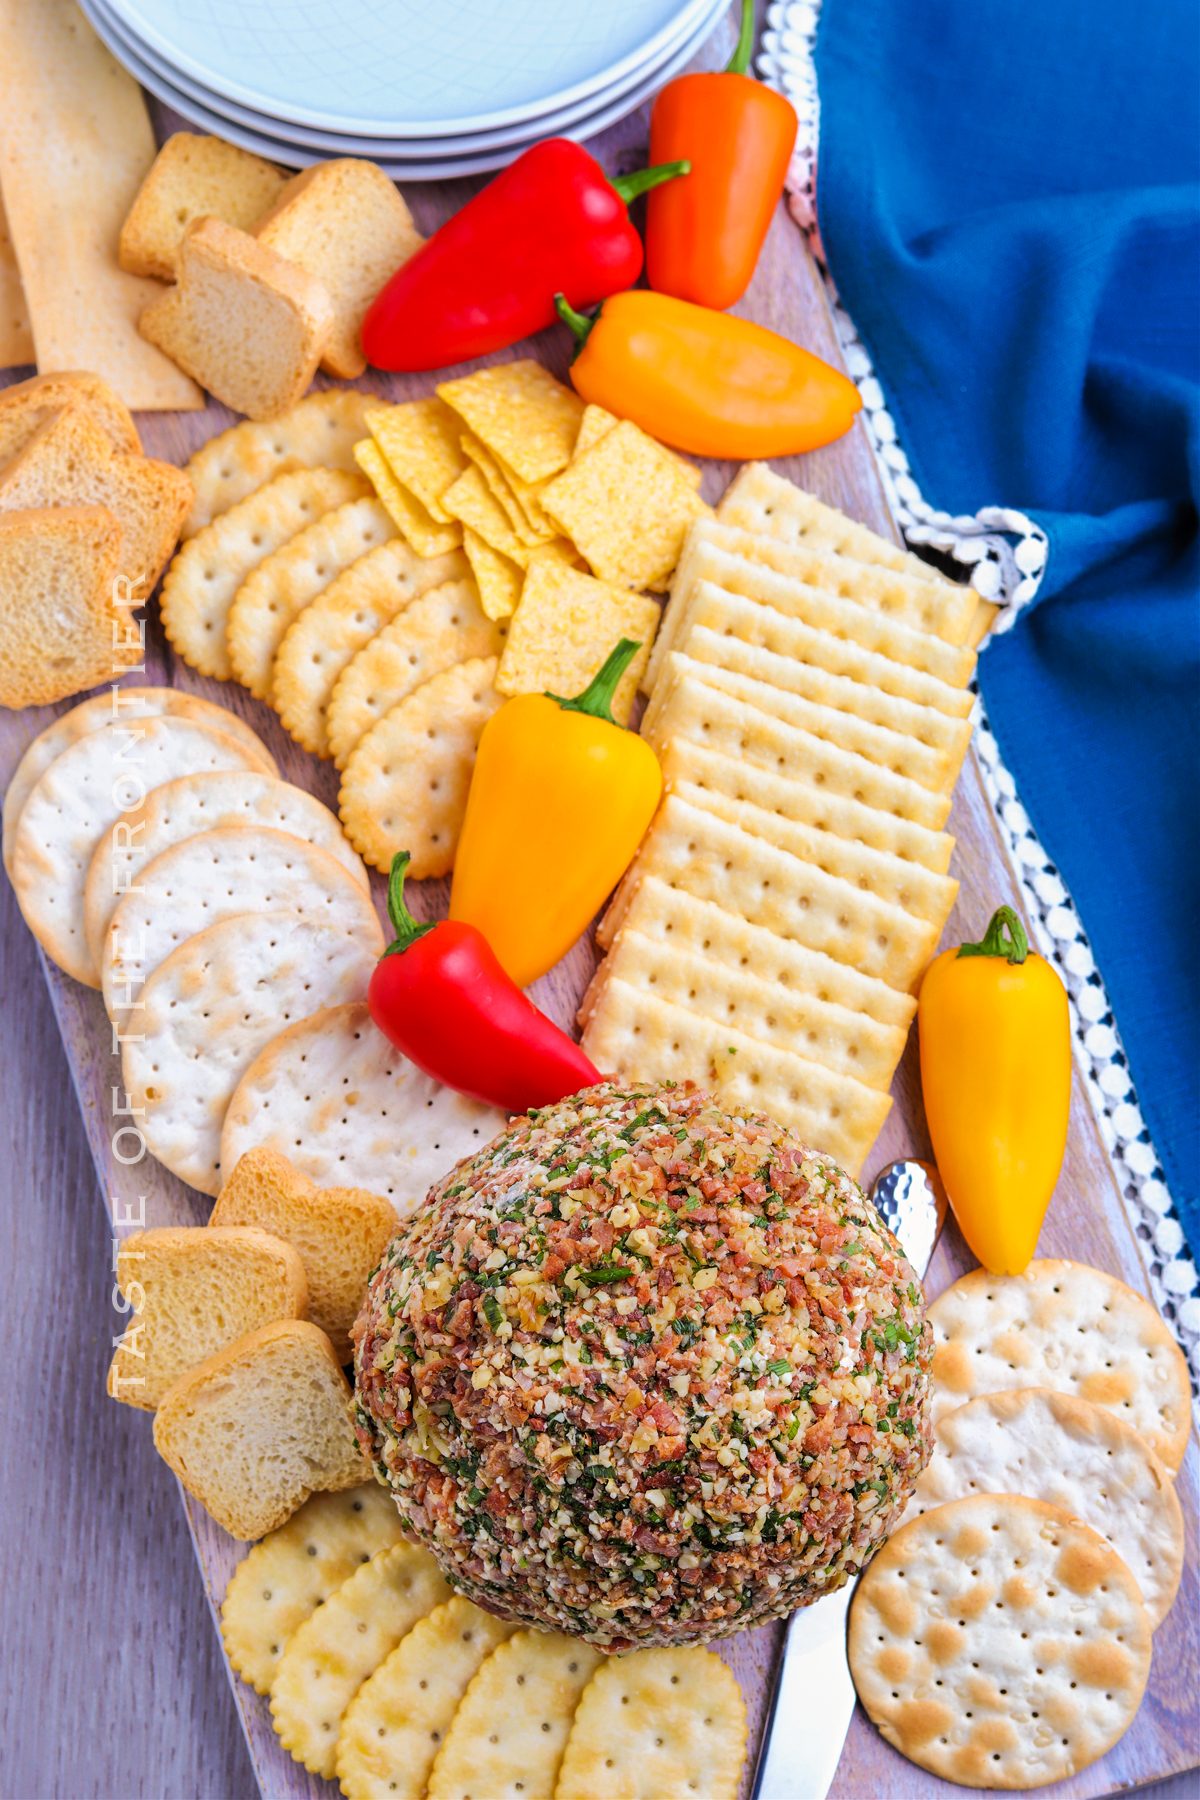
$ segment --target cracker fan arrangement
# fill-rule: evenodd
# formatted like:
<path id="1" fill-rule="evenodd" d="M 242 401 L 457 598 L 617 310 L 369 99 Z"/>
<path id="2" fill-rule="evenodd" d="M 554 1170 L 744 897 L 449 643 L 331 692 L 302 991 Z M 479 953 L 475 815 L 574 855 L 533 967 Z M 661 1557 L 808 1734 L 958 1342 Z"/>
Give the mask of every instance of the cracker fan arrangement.
<path id="1" fill-rule="evenodd" d="M 1186 1565 L 1177 1488 L 1191 1420 L 1185 1363 L 1154 1308 L 1109 1272 L 1034 1253 L 1068 1143 L 1071 1061 L 1065 995 L 1004 904 L 979 941 L 938 950 L 967 871 L 946 824 L 971 741 L 975 656 L 993 613 L 979 597 L 771 466 L 843 435 L 859 402 L 841 371 L 726 309 L 749 283 L 796 132 L 789 108 L 745 76 L 750 13 L 731 69 L 668 88 L 652 125 L 652 168 L 612 180 L 579 145 L 547 139 L 424 239 L 388 174 L 357 157 L 288 172 L 220 138 L 178 132 L 156 154 L 140 93 L 67 4 L 0 0 L 0 180 L 12 230 L 0 239 L 0 353 L 43 370 L 0 393 L 0 705 L 71 707 L 32 721 L 3 802 L 3 865 L 47 962 L 83 988 L 119 1070 L 120 1129 L 212 1209 L 207 1224 L 149 1224 L 120 1240 L 110 1397 L 151 1413 L 155 1445 L 193 1500 L 245 1551 L 220 1609 L 230 1665 L 268 1705 L 283 1750 L 353 1800 L 728 1800 L 747 1791 L 754 1716 L 728 1663 L 706 1646 L 852 1590 L 846 1653 L 860 1701 L 884 1740 L 930 1776 L 974 1788 L 1032 1788 L 1087 1769 L 1129 1729 Z M 888 1117 L 915 1020 L 930 1135 L 960 1230 L 982 1264 L 925 1304 L 926 1262 L 856 1184 Z M 708 166 L 700 89 L 709 80 L 760 136 L 756 204 Z M 65 155 L 85 110 L 95 174 L 60 195 L 73 235 L 37 204 L 26 126 L 35 113 Z M 204 390 L 238 414 L 179 467 L 146 454 L 131 410 L 202 408 Z M 516 344 L 559 318 L 583 341 L 565 381 Z M 153 593 L 172 673 L 148 685 L 146 607 Z M 535 213 L 546 241 L 516 270 L 504 249 Z M 627 203 L 648 188 L 648 291 Z M 347 388 L 372 366 L 429 377 Z M 694 458 L 740 463 L 728 481 Z"/>

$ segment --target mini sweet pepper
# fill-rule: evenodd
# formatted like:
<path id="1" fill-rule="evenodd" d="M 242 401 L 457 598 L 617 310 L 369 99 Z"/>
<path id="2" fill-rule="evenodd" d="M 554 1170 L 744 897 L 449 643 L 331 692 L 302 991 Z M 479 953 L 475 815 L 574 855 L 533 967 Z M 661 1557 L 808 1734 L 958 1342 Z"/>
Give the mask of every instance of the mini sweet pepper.
<path id="1" fill-rule="evenodd" d="M 1062 982 L 1047 961 L 1029 950 L 1025 931 L 1012 908 L 998 908 L 981 942 L 964 944 L 939 955 L 924 975 L 918 1002 L 920 1061 L 926 1114 L 938 1168 L 961 1230 L 979 1261 L 993 1274 L 1020 1273 L 1033 1257 L 1041 1225 L 1059 1174 L 1066 1146 L 1071 1082 L 1071 1046 L 1067 998 Z"/>
<path id="2" fill-rule="evenodd" d="M 657 759 L 645 740 L 614 722 L 610 706 L 618 682 L 639 644 L 622 638 L 585 692 L 572 700 L 542 693 L 511 697 L 489 720 L 480 739 L 454 871 L 449 918 L 474 924 L 487 939 L 505 970 L 522 988 L 550 969 L 573 945 L 630 862 L 661 798 L 662 776 Z"/>

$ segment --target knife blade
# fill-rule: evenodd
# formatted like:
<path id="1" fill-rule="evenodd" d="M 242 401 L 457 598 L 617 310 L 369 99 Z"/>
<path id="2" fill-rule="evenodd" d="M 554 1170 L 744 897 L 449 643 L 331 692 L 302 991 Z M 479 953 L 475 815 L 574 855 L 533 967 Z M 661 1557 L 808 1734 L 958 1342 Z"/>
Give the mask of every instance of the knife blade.
<path id="1" fill-rule="evenodd" d="M 824 1800 L 834 1779 L 857 1698 L 847 1659 L 845 1625 L 857 1578 L 828 1597 L 794 1613 L 789 1624 L 761 1746 L 751 1800 Z M 923 1279 L 945 1217 L 947 1198 L 934 1165 L 910 1159 L 890 1165 L 878 1178 L 871 1193 L 875 1206 L 899 1240 L 909 1260 Z"/>

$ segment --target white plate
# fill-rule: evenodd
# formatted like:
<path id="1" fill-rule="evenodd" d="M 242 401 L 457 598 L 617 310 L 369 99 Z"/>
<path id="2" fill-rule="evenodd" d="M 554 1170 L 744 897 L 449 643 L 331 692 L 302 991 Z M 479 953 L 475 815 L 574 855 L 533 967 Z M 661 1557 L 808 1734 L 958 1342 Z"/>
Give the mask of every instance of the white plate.
<path id="1" fill-rule="evenodd" d="M 184 94 L 117 36 L 107 13 L 101 11 L 98 0 L 79 0 L 80 5 L 104 43 L 142 85 L 167 105 L 200 128 L 285 167 L 299 169 L 326 159 L 326 155 L 286 138 L 247 127 Z M 581 142 L 599 133 L 643 104 L 695 56 L 726 10 L 726 0 L 709 0 L 709 8 L 693 34 L 663 69 L 619 100 L 561 134 Z M 427 162 L 374 153 L 370 140 L 359 139 L 357 153 L 375 161 L 396 181 L 438 180 L 491 172 L 506 166 L 543 135 L 539 132 L 528 140 L 475 156 L 433 158 Z"/>
<path id="2" fill-rule="evenodd" d="M 125 52 L 156 73 L 175 90 L 222 117 L 269 138 L 282 135 L 291 146 L 303 146 L 328 156 L 353 155 L 394 158 L 402 162 L 428 162 L 432 156 L 448 160 L 477 155 L 492 149 L 523 148 L 536 138 L 562 134 L 571 126 L 607 110 L 652 80 L 670 78 L 661 71 L 677 66 L 675 59 L 681 46 L 692 43 L 703 21 L 688 18 L 685 29 L 676 32 L 655 61 L 611 90 L 521 125 L 437 140 L 365 137 L 361 134 L 339 134 L 279 120 L 218 95 L 166 61 L 115 13 L 111 0 L 93 0 L 88 13 L 104 18 L 109 45 L 119 42 Z"/>
<path id="3" fill-rule="evenodd" d="M 275 119 L 360 135 L 442 138 L 523 123 L 611 88 L 650 63 L 685 18 L 700 19 L 706 0 L 485 0 L 327 0 L 203 0 L 110 0 L 116 15 L 166 62 L 206 88 Z"/>

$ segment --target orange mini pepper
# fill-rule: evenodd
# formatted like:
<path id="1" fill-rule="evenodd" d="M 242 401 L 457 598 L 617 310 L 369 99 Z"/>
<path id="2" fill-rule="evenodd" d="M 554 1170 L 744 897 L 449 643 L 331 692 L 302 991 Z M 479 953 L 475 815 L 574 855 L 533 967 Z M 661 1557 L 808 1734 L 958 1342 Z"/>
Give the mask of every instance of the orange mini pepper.
<path id="1" fill-rule="evenodd" d="M 993 1274 L 1019 1274 L 1033 1257 L 1041 1225 L 1060 1171 L 1066 1145 L 1071 1084 L 1071 1046 L 1067 996 L 1061 980 L 1045 959 L 1029 951 L 1023 925 L 1010 907 L 998 908 L 982 941 L 942 952 L 925 973 L 918 1001 L 920 1060 L 926 1115 L 938 1168 L 961 1230 L 979 1261 Z"/>
<path id="2" fill-rule="evenodd" d="M 753 0 L 744 0 L 741 36 L 726 71 L 690 74 L 669 83 L 656 99 L 651 117 L 650 162 L 691 161 L 690 173 L 649 194 L 646 231 L 646 270 L 651 289 L 718 310 L 732 306 L 747 288 L 782 191 L 797 132 L 796 112 L 783 96 L 747 75 L 753 36 Z"/>
<path id="3" fill-rule="evenodd" d="M 683 451 L 710 458 L 744 460 L 777 457 L 814 449 L 845 434 L 862 404 L 856 388 L 844 374 L 787 339 L 755 323 L 658 293 L 634 289 L 605 300 L 591 320 L 574 311 L 560 294 L 555 298 L 559 315 L 581 341 L 570 374 L 579 396 L 639 425 L 646 433 Z"/>

